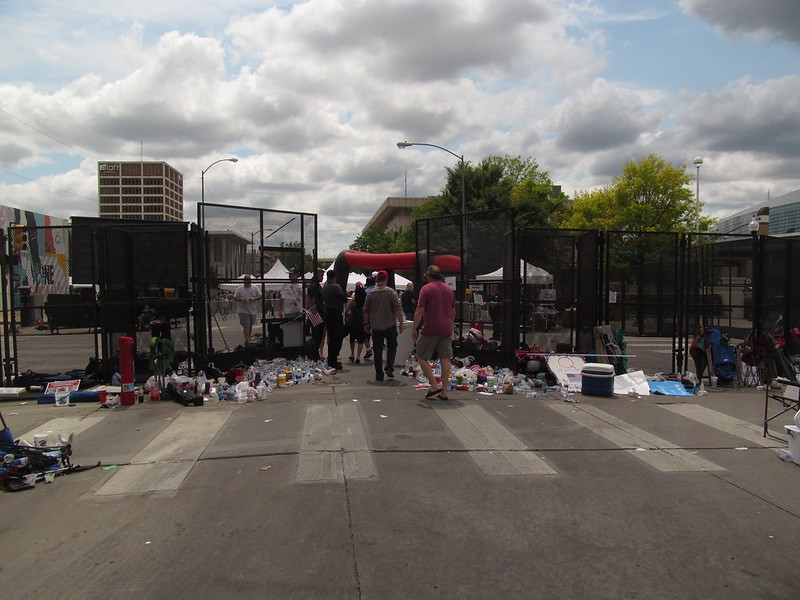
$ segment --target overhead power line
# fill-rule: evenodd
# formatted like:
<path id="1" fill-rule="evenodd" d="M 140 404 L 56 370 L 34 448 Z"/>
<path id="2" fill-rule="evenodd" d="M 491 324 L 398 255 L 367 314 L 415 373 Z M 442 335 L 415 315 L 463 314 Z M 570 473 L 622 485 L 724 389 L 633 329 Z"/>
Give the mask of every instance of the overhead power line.
<path id="1" fill-rule="evenodd" d="M 0 112 L 7 115 L 18 122 L 44 136 L 57 142 L 90 158 L 101 160 L 97 157 L 88 152 L 87 152 L 52 135 L 40 129 L 18 117 L 0 107 Z"/>

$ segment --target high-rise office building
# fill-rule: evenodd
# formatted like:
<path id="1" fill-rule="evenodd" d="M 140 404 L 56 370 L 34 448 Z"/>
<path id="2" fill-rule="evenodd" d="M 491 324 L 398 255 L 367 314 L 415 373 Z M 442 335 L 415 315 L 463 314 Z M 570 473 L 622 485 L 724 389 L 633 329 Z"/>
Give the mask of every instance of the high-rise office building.
<path id="1" fill-rule="evenodd" d="M 98 179 L 99 217 L 104 218 L 136 219 L 156 221 L 183 221 L 183 175 L 165 162 L 119 161 L 98 162 Z"/>

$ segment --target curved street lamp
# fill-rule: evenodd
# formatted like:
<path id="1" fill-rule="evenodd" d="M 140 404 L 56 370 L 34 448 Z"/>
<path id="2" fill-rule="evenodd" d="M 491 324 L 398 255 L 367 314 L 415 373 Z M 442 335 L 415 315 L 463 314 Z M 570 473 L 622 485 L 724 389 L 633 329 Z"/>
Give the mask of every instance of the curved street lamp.
<path id="1" fill-rule="evenodd" d="M 204 202 L 204 176 L 207 171 L 216 164 L 222 162 L 231 162 L 235 163 L 238 162 L 238 158 L 233 157 L 231 158 L 224 158 L 213 162 L 205 169 L 201 171 L 201 202 L 205 203 Z"/>
<path id="2" fill-rule="evenodd" d="M 693 164 L 695 165 L 697 173 L 696 178 L 696 195 L 697 209 L 698 211 L 696 219 L 696 224 L 695 231 L 699 234 L 700 209 L 700 192 L 699 194 L 700 186 L 700 167 L 704 162 L 703 158 L 698 156 L 693 159 Z"/>
<path id="3" fill-rule="evenodd" d="M 456 153 L 444 147 L 438 145 L 427 143 L 420 143 L 398 142 L 396 146 L 400 149 L 404 149 L 413 146 L 423 146 L 436 148 L 446 152 L 459 159 L 461 170 L 461 211 L 463 217 L 466 211 L 465 208 L 465 181 L 464 156 L 456 154 Z"/>
<path id="4" fill-rule="evenodd" d="M 396 143 L 399 149 L 404 149 L 413 146 L 421 146 L 432 147 L 446 152 L 459 159 L 460 163 L 461 177 L 461 246 L 461 270 L 460 274 L 462 282 L 466 285 L 467 237 L 465 194 L 465 163 L 463 155 L 459 155 L 452 151 L 444 147 L 438 145 L 427 143 L 410 143 L 405 141 Z"/>

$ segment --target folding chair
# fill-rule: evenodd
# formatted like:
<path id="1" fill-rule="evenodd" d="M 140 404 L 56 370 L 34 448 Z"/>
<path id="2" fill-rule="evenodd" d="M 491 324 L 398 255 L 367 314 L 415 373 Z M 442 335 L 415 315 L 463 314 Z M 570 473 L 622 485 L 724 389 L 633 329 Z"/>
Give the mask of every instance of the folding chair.
<path id="1" fill-rule="evenodd" d="M 796 411 L 800 410 L 800 383 L 780 377 L 773 380 L 785 387 L 778 389 L 773 389 L 771 384 L 767 386 L 765 400 L 763 430 L 763 437 L 771 437 L 777 439 L 783 439 L 769 433 L 768 428 L 769 422 L 792 410 Z M 776 412 L 770 416 L 770 406 L 775 407 Z M 771 401 L 777 403 L 778 407 L 770 403 Z"/>

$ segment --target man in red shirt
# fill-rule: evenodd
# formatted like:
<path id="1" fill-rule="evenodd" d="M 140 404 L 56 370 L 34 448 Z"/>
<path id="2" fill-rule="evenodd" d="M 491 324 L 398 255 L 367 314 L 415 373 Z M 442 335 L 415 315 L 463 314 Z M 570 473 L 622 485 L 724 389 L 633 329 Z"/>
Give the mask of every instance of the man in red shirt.
<path id="1" fill-rule="evenodd" d="M 417 359 L 430 385 L 430 389 L 426 394 L 426 398 L 436 397 L 442 400 L 449 400 L 445 386 L 449 385 L 450 373 L 450 360 L 453 356 L 452 339 L 454 324 L 455 293 L 443 280 L 442 273 L 438 266 L 430 265 L 424 274 L 428 282 L 421 288 L 414 317 L 412 333 L 416 346 Z M 430 362 L 434 353 L 438 354 L 441 366 L 441 385 L 437 387 Z"/>

